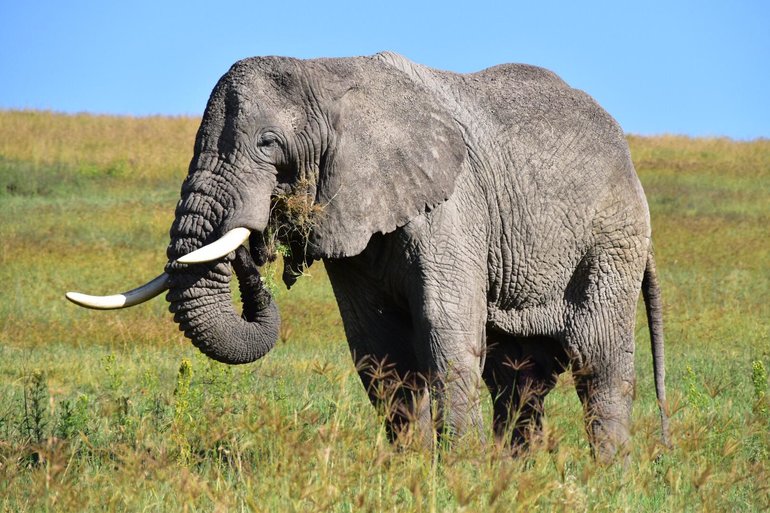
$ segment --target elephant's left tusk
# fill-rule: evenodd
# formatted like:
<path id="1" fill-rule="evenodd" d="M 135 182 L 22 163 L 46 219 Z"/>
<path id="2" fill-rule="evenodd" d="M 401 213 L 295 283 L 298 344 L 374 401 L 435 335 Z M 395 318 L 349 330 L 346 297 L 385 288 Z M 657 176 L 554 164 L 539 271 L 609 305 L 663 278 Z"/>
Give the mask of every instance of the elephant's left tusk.
<path id="1" fill-rule="evenodd" d="M 243 227 L 239 227 L 231 230 L 217 240 L 192 252 L 177 259 L 177 262 L 184 264 L 202 263 L 216 260 L 223 257 L 236 249 L 246 241 L 250 235 L 250 230 Z"/>
<path id="2" fill-rule="evenodd" d="M 168 289 L 168 280 L 169 276 L 165 272 L 144 285 L 123 293 L 107 296 L 93 296 L 76 292 L 67 292 L 65 295 L 67 299 L 76 304 L 83 307 L 102 310 L 123 308 L 133 306 L 153 298 Z"/>

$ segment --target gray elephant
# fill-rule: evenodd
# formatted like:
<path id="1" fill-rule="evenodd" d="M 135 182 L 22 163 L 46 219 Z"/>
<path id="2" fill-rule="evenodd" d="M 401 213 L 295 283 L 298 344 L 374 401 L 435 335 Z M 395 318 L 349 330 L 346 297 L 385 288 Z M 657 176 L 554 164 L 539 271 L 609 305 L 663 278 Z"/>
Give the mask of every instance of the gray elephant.
<path id="1" fill-rule="evenodd" d="M 505 64 L 467 75 L 430 69 L 388 52 L 369 57 L 308 60 L 272 57 L 248 59 L 235 63 L 214 88 L 198 131 L 193 156 L 176 211 L 165 273 L 143 287 L 122 295 L 101 298 L 71 293 L 67 297 L 88 307 L 107 308 L 130 305 L 166 290 L 175 321 L 199 349 L 214 359 L 234 364 L 251 362 L 265 355 L 276 342 L 280 320 L 277 308 L 261 284 L 257 268 L 273 256 L 274 238 L 290 249 L 284 258 L 286 286 L 314 261 L 323 259 L 340 309 L 347 339 L 365 387 L 375 405 L 387 404 L 387 429 L 393 441 L 409 436 L 430 445 L 435 430 L 453 439 L 481 427 L 480 391 L 485 383 L 493 398 L 495 438 L 515 448 L 525 447 L 541 425 L 544 399 L 561 371 L 572 368 L 594 454 L 606 461 L 627 447 L 634 387 L 634 334 L 636 303 L 641 288 L 646 303 L 651 334 L 655 381 L 665 441 L 667 437 L 661 300 L 652 250 L 648 207 L 620 127 L 588 95 L 569 86 L 548 70 L 525 65 Z M 229 285 L 234 268 L 244 301 L 242 317 L 233 310 Z"/>

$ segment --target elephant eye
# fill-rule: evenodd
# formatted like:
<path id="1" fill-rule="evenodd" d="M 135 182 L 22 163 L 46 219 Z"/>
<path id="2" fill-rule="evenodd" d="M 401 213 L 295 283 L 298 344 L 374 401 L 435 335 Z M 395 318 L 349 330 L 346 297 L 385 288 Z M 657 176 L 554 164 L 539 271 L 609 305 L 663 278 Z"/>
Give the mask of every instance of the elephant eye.
<path id="1" fill-rule="evenodd" d="M 274 146 L 278 144 L 279 140 L 278 136 L 274 133 L 270 132 L 266 132 L 261 134 L 257 142 L 257 146 L 261 148 L 268 148 Z"/>
<path id="2" fill-rule="evenodd" d="M 277 167 L 285 166 L 287 157 L 285 151 L 286 141 L 281 134 L 270 130 L 265 130 L 257 137 L 254 157 L 259 160 Z"/>

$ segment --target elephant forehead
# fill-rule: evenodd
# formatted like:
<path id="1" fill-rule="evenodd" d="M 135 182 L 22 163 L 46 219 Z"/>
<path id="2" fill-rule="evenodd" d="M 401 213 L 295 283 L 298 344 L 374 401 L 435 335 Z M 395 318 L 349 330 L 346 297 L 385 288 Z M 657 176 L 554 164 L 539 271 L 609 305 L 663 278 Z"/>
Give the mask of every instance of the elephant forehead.
<path id="1" fill-rule="evenodd" d="M 287 91 L 280 91 L 274 84 L 255 73 L 251 82 L 238 84 L 233 88 L 231 93 L 236 115 L 241 118 L 243 122 L 255 123 L 259 125 L 271 125 L 296 130 L 303 127 L 308 120 L 302 103 L 289 96 Z"/>
<path id="2" fill-rule="evenodd" d="M 303 127 L 306 123 L 306 117 L 303 109 L 288 100 L 277 95 L 268 89 L 256 87 L 240 87 L 229 92 L 227 103 L 227 115 L 233 124 L 249 132 L 264 127 L 278 127 L 288 130 L 296 130 Z"/>
<path id="3" fill-rule="evenodd" d="M 306 120 L 305 106 L 308 102 L 308 95 L 294 63 L 290 60 L 270 58 L 252 58 L 237 62 L 226 75 L 229 83 L 228 101 L 238 105 L 237 112 L 270 118 L 279 125 L 297 128 L 303 126 Z"/>

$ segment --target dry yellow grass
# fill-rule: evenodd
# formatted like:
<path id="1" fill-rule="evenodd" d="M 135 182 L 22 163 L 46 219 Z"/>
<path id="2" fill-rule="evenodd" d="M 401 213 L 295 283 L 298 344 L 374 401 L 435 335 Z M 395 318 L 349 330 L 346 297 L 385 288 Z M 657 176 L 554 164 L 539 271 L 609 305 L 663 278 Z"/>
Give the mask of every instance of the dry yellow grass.
<path id="1" fill-rule="evenodd" d="M 0 113 L 0 155 L 7 159 L 31 162 L 35 164 L 65 164 L 83 168 L 93 166 L 104 169 L 116 168 L 130 172 L 136 178 L 165 180 L 171 175 L 182 178 L 191 155 L 195 135 L 200 119 L 191 117 L 122 117 L 85 114 L 67 115 L 36 111 L 6 111 Z"/>
<path id="2" fill-rule="evenodd" d="M 723 176 L 738 177 L 742 179 L 766 177 L 770 174 L 770 139 L 760 139 L 752 141 L 736 141 L 726 138 L 694 138 L 683 136 L 664 135 L 652 137 L 629 136 L 628 138 L 637 171 L 642 174 L 652 171 L 661 171 L 666 170 L 671 173 L 690 171 L 718 173 Z"/>
<path id="3" fill-rule="evenodd" d="M 349 356 L 335 303 L 322 267 L 316 263 L 291 291 L 278 290 L 278 300 L 286 325 L 277 348 L 255 365 L 227 367 L 206 360 L 177 331 L 162 299 L 119 313 L 83 311 L 63 301 L 62 292 L 74 286 L 100 294 L 133 285 L 160 272 L 174 205 L 191 155 L 197 119 L 135 118 L 0 111 L 0 170 L 13 175 L 0 192 L 0 448 L 0 511 L 463 511 L 766 511 L 770 506 L 770 421 L 766 369 L 770 368 L 770 236 L 770 143 L 675 137 L 628 138 L 650 205 L 665 304 L 668 383 L 674 449 L 661 448 L 644 317 L 640 310 L 637 335 L 637 385 L 631 467 L 600 468 L 591 460 L 574 388 L 565 374 L 546 401 L 546 443 L 524 459 L 513 460 L 490 448 L 472 446 L 439 456 L 395 449 L 387 444 L 381 420 L 369 405 Z M 179 370 L 185 360 L 192 372 L 185 383 Z M 41 440 L 30 433 L 39 413 Z"/>

